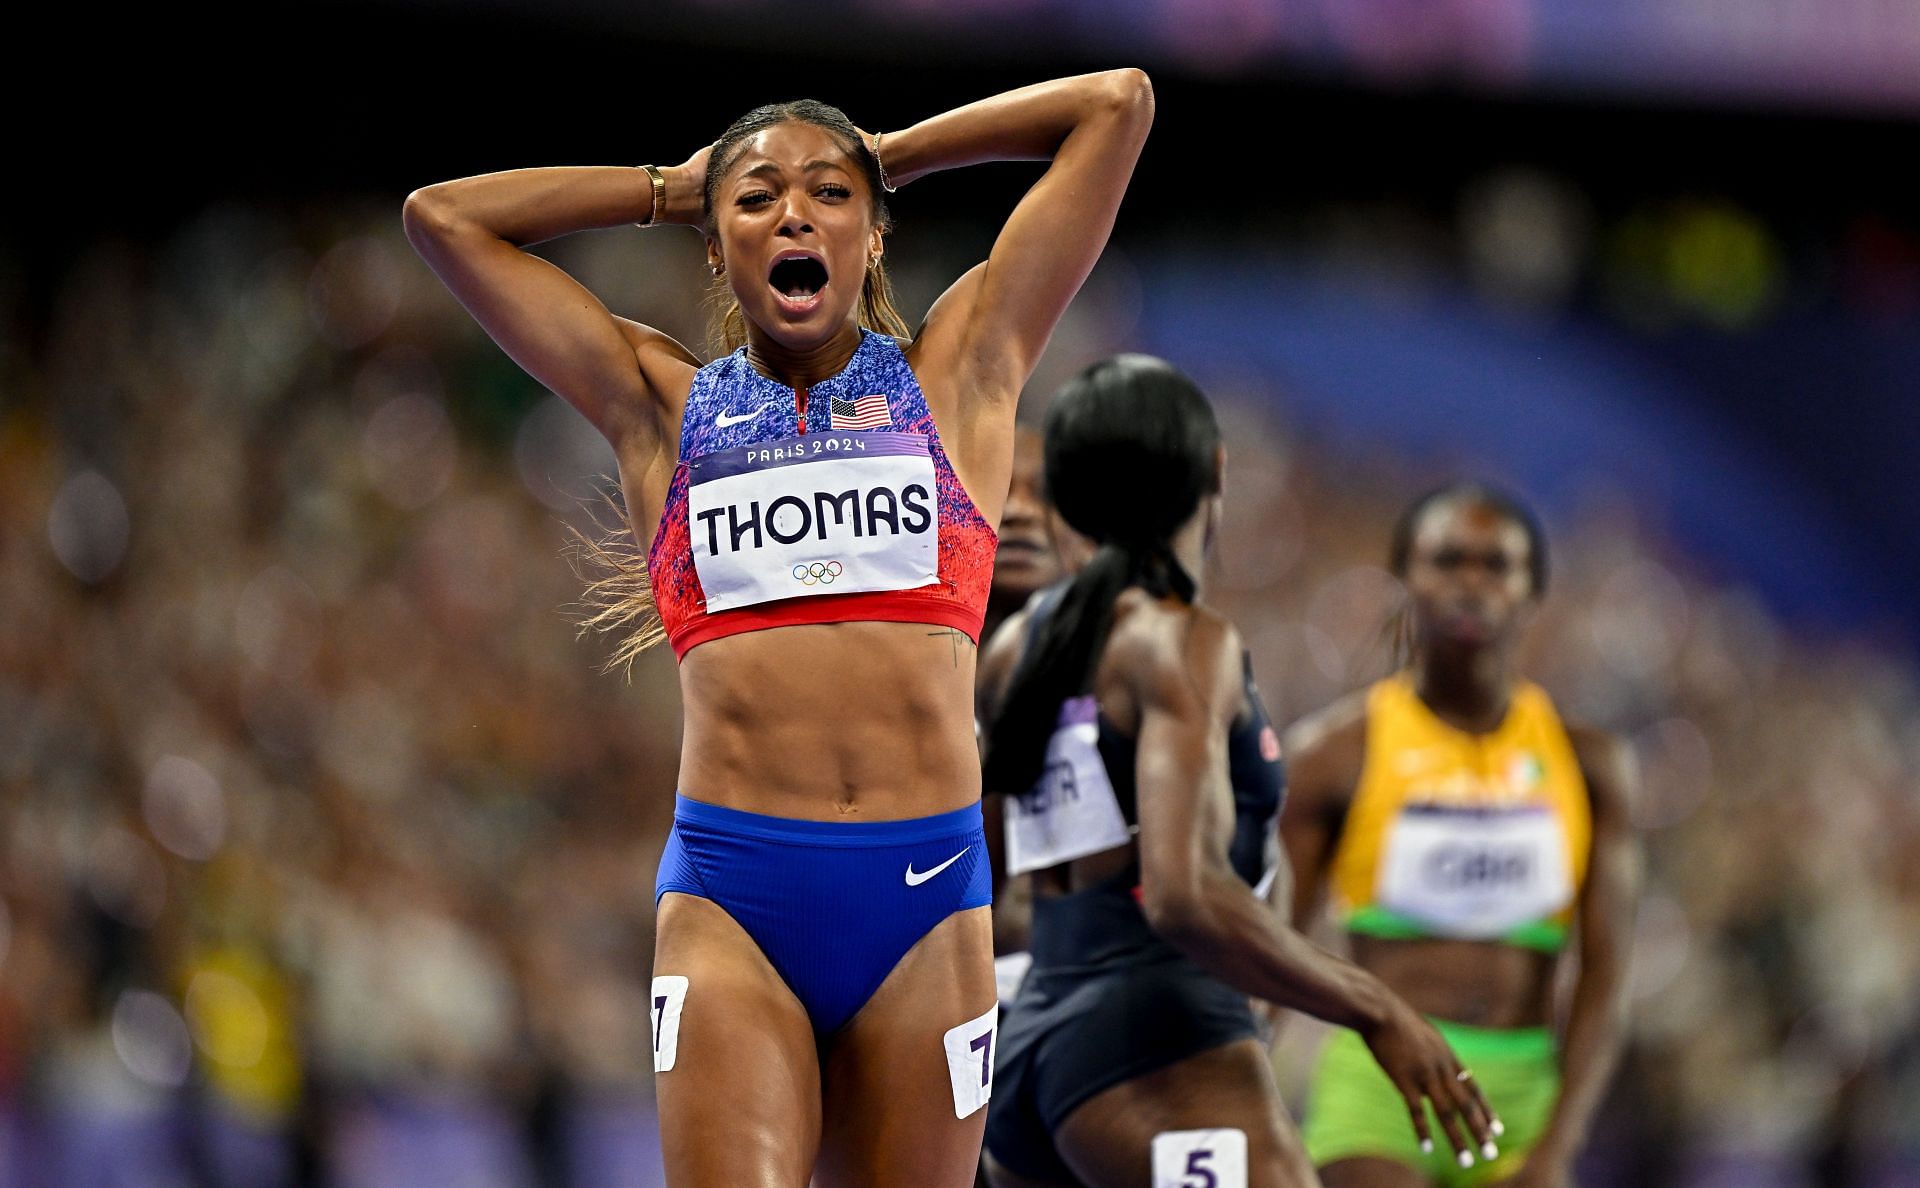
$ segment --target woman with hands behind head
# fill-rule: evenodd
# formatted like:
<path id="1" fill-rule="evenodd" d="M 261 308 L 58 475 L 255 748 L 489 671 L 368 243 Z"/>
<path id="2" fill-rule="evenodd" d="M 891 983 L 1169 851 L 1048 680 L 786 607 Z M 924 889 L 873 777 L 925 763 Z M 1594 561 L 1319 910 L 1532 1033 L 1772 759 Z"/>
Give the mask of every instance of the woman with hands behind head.
<path id="1" fill-rule="evenodd" d="M 1013 90 L 892 132 L 866 133 L 830 106 L 806 100 L 755 109 L 680 166 L 535 168 L 465 178 L 416 190 L 404 210 L 409 239 L 458 300 L 531 376 L 569 401 L 612 443 L 634 539 L 646 556 L 610 580 L 606 621 L 632 628 L 624 658 L 664 635 L 677 654 L 685 719 L 675 827 L 660 867 L 652 1026 L 664 1155 L 674 1185 L 967 1185 L 974 1169 L 990 1085 L 995 1007 L 972 705 L 975 652 L 1013 450 L 1016 399 L 1062 313 L 1101 253 L 1153 116 L 1152 88 L 1139 70 L 1114 70 Z M 614 314 L 574 278 L 526 249 L 564 234 L 626 224 L 698 226 L 711 272 L 730 297 L 723 357 L 706 364 L 666 334 Z M 891 307 L 884 268 L 888 193 L 939 171 L 997 159 L 1047 162 L 981 262 L 957 278 L 912 334 Z"/>

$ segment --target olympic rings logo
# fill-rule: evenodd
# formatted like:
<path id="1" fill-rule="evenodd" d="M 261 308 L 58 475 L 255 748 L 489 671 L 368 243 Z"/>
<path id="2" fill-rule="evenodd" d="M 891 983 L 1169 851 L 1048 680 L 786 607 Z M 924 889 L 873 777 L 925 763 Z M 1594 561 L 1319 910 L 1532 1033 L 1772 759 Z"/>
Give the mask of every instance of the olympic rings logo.
<path id="1" fill-rule="evenodd" d="M 795 565 L 792 570 L 792 577 L 807 586 L 820 585 L 831 585 L 844 571 L 842 564 L 836 560 L 817 562 Z"/>

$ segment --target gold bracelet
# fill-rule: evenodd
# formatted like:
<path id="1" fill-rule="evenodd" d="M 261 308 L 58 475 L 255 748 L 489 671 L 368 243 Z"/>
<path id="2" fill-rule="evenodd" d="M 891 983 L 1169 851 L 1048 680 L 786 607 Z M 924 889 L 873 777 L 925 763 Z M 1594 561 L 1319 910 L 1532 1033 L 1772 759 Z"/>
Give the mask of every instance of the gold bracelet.
<path id="1" fill-rule="evenodd" d="M 658 168 L 650 163 L 639 167 L 649 175 L 651 183 L 653 208 L 648 219 L 635 225 L 642 227 L 650 226 L 657 222 L 664 209 L 666 188 L 664 176 Z"/>

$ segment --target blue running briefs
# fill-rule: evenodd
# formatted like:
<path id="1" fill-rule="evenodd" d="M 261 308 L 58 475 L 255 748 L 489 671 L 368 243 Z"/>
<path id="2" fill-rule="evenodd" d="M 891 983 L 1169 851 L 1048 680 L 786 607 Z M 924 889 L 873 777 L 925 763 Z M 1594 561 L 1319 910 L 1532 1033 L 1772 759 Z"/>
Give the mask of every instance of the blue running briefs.
<path id="1" fill-rule="evenodd" d="M 681 892 L 713 901 L 743 927 L 806 1009 L 817 1035 L 829 1035 L 853 1017 L 916 942 L 952 913 L 991 904 L 991 874 L 979 804 L 929 817 L 873 823 L 823 822 L 780 818 L 713 805 L 678 796 L 673 827 L 661 859 L 656 882 L 656 904 L 667 891 Z"/>

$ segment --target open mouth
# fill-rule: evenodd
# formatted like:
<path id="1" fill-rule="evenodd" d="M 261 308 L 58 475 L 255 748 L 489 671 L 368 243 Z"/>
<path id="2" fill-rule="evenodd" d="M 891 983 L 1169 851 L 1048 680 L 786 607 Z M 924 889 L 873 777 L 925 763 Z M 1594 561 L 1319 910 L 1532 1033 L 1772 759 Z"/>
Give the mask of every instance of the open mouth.
<path id="1" fill-rule="evenodd" d="M 1494 633 L 1493 625 L 1487 613 L 1476 608 L 1454 608 L 1442 613 L 1439 622 L 1443 631 L 1454 638 L 1475 642 L 1484 642 L 1490 639 Z"/>
<path id="2" fill-rule="evenodd" d="M 823 262 L 812 255 L 792 255 L 776 260 L 769 272 L 769 284 L 791 308 L 811 307 L 829 281 L 828 272 Z"/>

